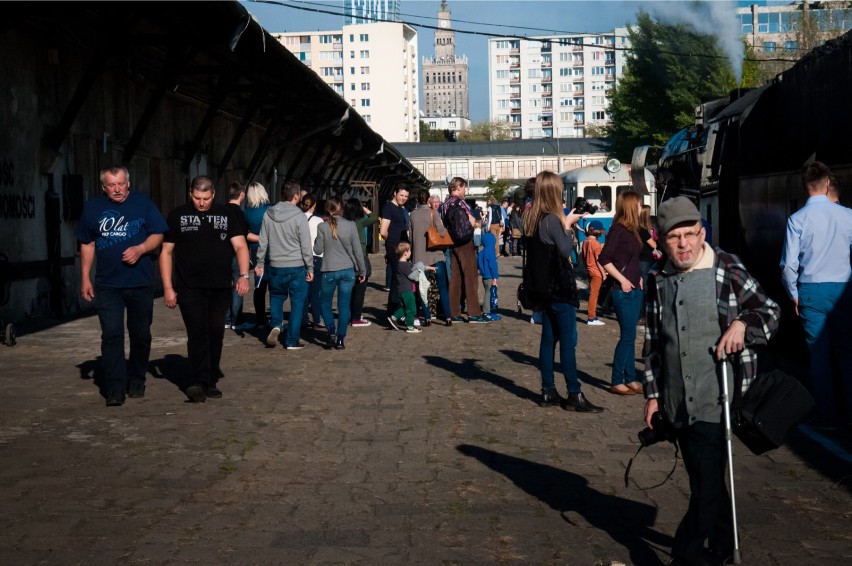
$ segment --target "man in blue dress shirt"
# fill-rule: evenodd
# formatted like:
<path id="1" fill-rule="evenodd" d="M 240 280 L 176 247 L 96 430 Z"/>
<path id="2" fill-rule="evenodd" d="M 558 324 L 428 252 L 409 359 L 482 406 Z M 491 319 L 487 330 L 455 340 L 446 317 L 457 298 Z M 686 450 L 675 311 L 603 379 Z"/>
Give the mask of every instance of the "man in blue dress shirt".
<path id="1" fill-rule="evenodd" d="M 827 195 L 830 185 L 831 170 L 823 163 L 813 162 L 802 170 L 802 182 L 809 195 L 806 205 L 788 219 L 784 250 L 781 263 L 783 282 L 801 320 L 811 356 L 811 387 L 820 415 L 829 421 L 837 421 L 839 416 L 837 401 L 842 398 L 847 423 L 852 419 L 852 325 L 848 319 L 852 314 L 852 269 L 850 265 L 850 247 L 852 243 L 852 210 L 832 202 Z M 835 383 L 842 388 L 842 393 L 835 390 Z"/>

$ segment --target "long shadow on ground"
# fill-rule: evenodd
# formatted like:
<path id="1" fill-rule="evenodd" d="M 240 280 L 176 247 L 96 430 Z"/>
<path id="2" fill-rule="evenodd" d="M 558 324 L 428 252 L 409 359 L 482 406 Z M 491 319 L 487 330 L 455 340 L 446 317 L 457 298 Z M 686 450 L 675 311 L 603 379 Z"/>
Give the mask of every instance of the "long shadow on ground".
<path id="1" fill-rule="evenodd" d="M 504 349 L 499 352 L 506 356 L 515 363 L 530 365 L 534 367 L 538 367 L 538 358 L 523 352 L 512 350 L 506 350 Z M 592 376 L 578 369 L 577 374 L 579 380 L 595 388 L 608 391 L 610 384 L 609 382 Z M 561 363 L 554 364 L 554 372 L 561 375 Z"/>
<path id="2" fill-rule="evenodd" d="M 539 400 L 538 394 L 516 383 L 510 379 L 485 370 L 477 364 L 479 360 L 471 359 L 466 359 L 460 362 L 452 361 L 442 357 L 434 356 L 424 356 L 424 360 L 429 364 L 445 370 L 458 377 L 468 381 L 481 380 L 493 384 L 522 399 L 531 401 L 537 404 Z"/>
<path id="3" fill-rule="evenodd" d="M 568 512 L 574 512 L 583 517 L 592 527 L 605 532 L 616 542 L 629 550 L 632 564 L 651 565 L 661 565 L 661 561 L 651 545 L 670 547 L 672 538 L 659 533 L 651 528 L 656 519 L 657 510 L 653 506 L 601 493 L 588 487 L 588 481 L 577 474 L 546 465 L 496 452 L 473 445 L 461 444 L 456 449 L 463 454 L 476 459 L 489 468 L 505 476 L 521 489 L 561 513 L 564 520 L 573 525 Z"/>

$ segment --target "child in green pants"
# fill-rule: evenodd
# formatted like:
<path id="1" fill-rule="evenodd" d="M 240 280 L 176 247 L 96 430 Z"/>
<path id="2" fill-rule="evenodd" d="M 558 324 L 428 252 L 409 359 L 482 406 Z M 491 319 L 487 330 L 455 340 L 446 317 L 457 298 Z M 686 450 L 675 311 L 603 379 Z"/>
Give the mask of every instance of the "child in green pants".
<path id="1" fill-rule="evenodd" d="M 415 294 L 416 282 L 424 270 L 436 270 L 430 266 L 424 266 L 422 262 L 413 265 L 410 261 L 411 253 L 411 245 L 407 242 L 400 242 L 396 249 L 399 260 L 397 271 L 398 275 L 398 288 L 401 306 L 388 320 L 394 329 L 399 330 L 401 325 L 405 324 L 404 330 L 409 333 L 418 333 L 422 330 L 414 326 L 414 321 L 416 314 L 416 299 Z"/>

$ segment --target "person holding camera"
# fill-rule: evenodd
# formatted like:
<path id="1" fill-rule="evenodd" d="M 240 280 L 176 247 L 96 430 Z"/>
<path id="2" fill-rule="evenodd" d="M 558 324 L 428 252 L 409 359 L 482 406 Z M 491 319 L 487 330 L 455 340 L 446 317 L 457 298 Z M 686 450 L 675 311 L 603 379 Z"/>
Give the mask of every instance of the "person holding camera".
<path id="1" fill-rule="evenodd" d="M 672 548 L 672 565 L 725 564 L 733 553 L 733 529 L 730 502 L 725 482 L 726 449 L 717 362 L 731 355 L 736 383 L 742 382 L 741 392 L 745 391 L 756 375 L 758 359 L 754 347 L 766 344 L 778 327 L 780 312 L 779 305 L 766 296 L 759 284 L 747 271 L 737 256 L 713 248 L 705 242 L 705 230 L 698 210 L 687 197 L 677 197 L 661 203 L 658 212 L 658 223 L 668 262 L 649 276 L 646 312 L 644 392 L 646 399 L 643 418 L 657 441 L 662 437 L 678 441 L 689 479 L 690 497 L 688 509 L 676 531 Z"/>
<path id="2" fill-rule="evenodd" d="M 640 235 L 640 217 L 642 206 L 642 198 L 638 193 L 630 191 L 621 194 L 617 197 L 615 215 L 602 252 L 599 257 L 599 262 L 604 268 L 611 279 L 612 291 L 612 302 L 619 326 L 620 335 L 614 351 L 612 368 L 610 392 L 619 395 L 633 395 L 641 392 L 642 388 L 636 377 L 635 360 L 636 355 L 635 346 L 638 322 L 640 317 L 644 294 L 639 260 L 643 245 L 643 241 Z"/>
<path id="3" fill-rule="evenodd" d="M 566 410 L 591 413 L 602 412 L 601 408 L 593 404 L 583 395 L 577 374 L 575 349 L 577 343 L 576 310 L 579 305 L 575 276 L 569 259 L 572 248 L 570 229 L 582 216 L 573 210 L 566 216 L 562 204 L 563 183 L 555 173 L 544 171 L 536 177 L 532 206 L 523 214 L 524 243 L 528 259 L 523 270 L 523 284 L 525 292 L 542 316 L 542 329 L 539 352 L 539 365 L 542 383 L 542 396 L 539 404 L 543 407 L 559 405 Z M 559 342 L 561 363 L 568 393 L 568 398 L 561 398 L 556 389 L 553 366 L 557 341 Z"/>

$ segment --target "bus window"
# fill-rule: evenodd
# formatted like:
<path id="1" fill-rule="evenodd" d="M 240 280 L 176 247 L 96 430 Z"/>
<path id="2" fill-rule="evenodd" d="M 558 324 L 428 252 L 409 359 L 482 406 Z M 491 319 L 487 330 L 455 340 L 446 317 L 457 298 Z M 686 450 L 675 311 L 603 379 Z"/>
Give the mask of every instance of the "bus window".
<path id="1" fill-rule="evenodd" d="M 584 196 L 590 204 L 599 207 L 600 212 L 607 212 L 611 210 L 610 204 L 612 201 L 612 188 L 609 186 L 587 186 L 584 190 Z"/>

